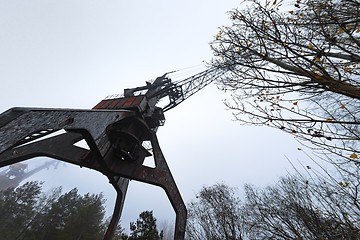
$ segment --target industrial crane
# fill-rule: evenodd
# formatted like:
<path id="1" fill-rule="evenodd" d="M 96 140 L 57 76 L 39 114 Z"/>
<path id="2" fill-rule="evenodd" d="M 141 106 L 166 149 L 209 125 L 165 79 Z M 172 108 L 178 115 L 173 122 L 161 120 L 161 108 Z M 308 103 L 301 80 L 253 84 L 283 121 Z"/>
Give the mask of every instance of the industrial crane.
<path id="1" fill-rule="evenodd" d="M 49 166 L 57 164 L 55 160 L 51 160 L 46 162 L 41 165 L 36 167 L 31 170 L 28 170 L 28 165 L 23 163 L 16 163 L 11 165 L 6 169 L 0 172 L 0 191 L 7 190 L 5 189 L 11 188 L 15 188 L 23 181 L 38 172 L 46 168 L 49 168 Z"/>
<path id="2" fill-rule="evenodd" d="M 208 69 L 185 79 L 174 82 L 168 77 L 169 73 L 157 78 L 152 82 L 148 82 L 143 86 L 124 90 L 124 95 L 101 100 L 92 110 L 33 108 L 13 108 L 8 110 L 0 115 L 0 167 L 20 162 L 27 159 L 39 156 L 45 156 L 60 160 L 99 171 L 107 177 L 117 192 L 117 196 L 112 218 L 103 239 L 111 239 L 121 214 L 129 180 L 135 180 L 159 186 L 164 189 L 176 213 L 175 233 L 174 240 L 184 239 L 187 214 L 185 205 L 160 148 L 156 134 L 158 127 L 163 125 L 165 120 L 164 113 L 173 108 L 221 76 L 225 72 L 215 68 Z M 151 168 L 143 165 L 145 158 L 153 155 L 155 167 Z M 88 143 L 89 150 L 73 145 L 84 139 Z M 51 134 L 63 128 L 66 132 L 58 135 Z M 159 101 L 167 98 L 167 105 L 160 106 Z"/>

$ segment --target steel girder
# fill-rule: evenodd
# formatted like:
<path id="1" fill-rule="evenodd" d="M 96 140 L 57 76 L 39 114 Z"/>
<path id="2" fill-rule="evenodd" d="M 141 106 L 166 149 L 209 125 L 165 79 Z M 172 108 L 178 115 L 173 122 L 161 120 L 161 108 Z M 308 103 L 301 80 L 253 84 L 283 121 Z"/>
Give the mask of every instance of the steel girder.
<path id="1" fill-rule="evenodd" d="M 85 110 L 63 109 L 17 108 L 13 108 L 0 115 L 0 167 L 5 166 L 31 158 L 39 156 L 45 156 L 96 170 L 106 175 L 117 192 L 117 197 L 112 218 L 106 233 L 104 239 L 111 239 L 121 214 L 129 181 L 131 179 L 159 186 L 164 189 L 176 213 L 175 240 L 184 239 L 186 220 L 186 208 L 160 148 L 155 131 L 149 130 L 149 134 L 155 161 L 155 168 L 150 168 L 142 165 L 148 153 L 144 148 L 140 149 L 138 156 L 134 161 L 125 161 L 117 156 L 108 137 L 107 128 L 124 119 L 136 117 L 136 112 L 128 110 Z M 73 144 L 83 139 L 89 144 L 90 150 L 75 146 Z M 60 129 L 65 129 L 66 133 L 54 136 L 48 135 Z"/>

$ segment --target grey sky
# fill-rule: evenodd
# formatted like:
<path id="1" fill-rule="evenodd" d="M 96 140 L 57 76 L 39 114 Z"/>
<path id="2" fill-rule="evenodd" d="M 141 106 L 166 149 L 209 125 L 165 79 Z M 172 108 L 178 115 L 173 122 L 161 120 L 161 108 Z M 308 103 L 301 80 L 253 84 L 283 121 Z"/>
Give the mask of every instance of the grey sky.
<path id="1" fill-rule="evenodd" d="M 59 0 L 0 0 L 0 113 L 15 106 L 70 108 L 91 108 L 108 94 L 121 93 L 124 88 L 140 86 L 147 81 L 170 71 L 200 64 L 211 57 L 209 43 L 217 33 L 217 27 L 229 22 L 226 12 L 240 5 L 238 0 L 183 0 L 179 1 L 141 0 L 129 1 Z M 185 201 L 189 202 L 203 185 L 223 181 L 229 185 L 241 187 L 245 182 L 263 185 L 272 183 L 290 167 L 286 160 L 285 155 L 294 160 L 298 158 L 298 143 L 289 136 L 275 130 L 262 127 L 242 126 L 232 120 L 231 113 L 226 110 L 221 100 L 226 97 L 213 85 L 206 88 L 166 114 L 166 124 L 158 130 L 159 142 Z M 127 226 L 129 221 L 134 221 L 142 210 L 154 210 L 156 217 L 161 221 L 165 219 L 172 221 L 174 217 L 170 204 L 162 190 L 152 186 L 131 182 L 122 220 L 123 225 Z M 60 184 L 70 182 L 84 186 L 85 191 L 110 191 L 106 179 L 102 182 L 83 169 L 67 167 L 63 174 L 60 170 L 48 177 L 49 172 L 40 173 L 39 178 L 57 179 Z"/>

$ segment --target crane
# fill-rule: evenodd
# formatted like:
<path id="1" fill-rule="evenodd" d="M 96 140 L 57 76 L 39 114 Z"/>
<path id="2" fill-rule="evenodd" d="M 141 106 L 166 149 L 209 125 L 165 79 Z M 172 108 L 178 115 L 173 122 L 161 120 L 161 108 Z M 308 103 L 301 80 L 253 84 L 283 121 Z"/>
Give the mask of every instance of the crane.
<path id="1" fill-rule="evenodd" d="M 224 71 L 216 68 L 208 68 L 208 69 L 185 79 L 173 82 L 167 73 L 142 86 L 128 89 L 124 89 L 123 95 L 102 100 L 92 110 L 37 108 L 11 108 L 0 115 L 0 167 L 20 162 L 27 159 L 39 156 L 45 156 L 99 171 L 107 176 L 117 193 L 116 201 L 112 217 L 104 238 L 106 240 L 111 238 L 121 215 L 129 180 L 135 180 L 158 186 L 164 189 L 176 214 L 174 240 L 184 239 L 187 214 L 186 208 L 160 147 L 156 134 L 158 128 L 164 124 L 165 120 L 164 112 L 173 108 L 224 74 Z M 150 156 L 154 157 L 155 167 L 151 168 L 143 165 L 145 158 Z M 86 149 L 73 145 L 84 139 L 87 143 L 90 149 Z M 167 99 L 165 106 L 160 106 L 160 100 Z M 57 135 L 53 134 L 62 129 L 67 132 Z"/>
<path id="2" fill-rule="evenodd" d="M 30 170 L 28 170 L 28 164 L 20 163 L 16 163 L 11 165 L 6 169 L 0 172 L 0 191 L 6 190 L 8 188 L 15 188 L 23 181 L 38 172 L 46 168 L 49 168 L 49 166 L 57 164 L 55 160 L 51 160 L 46 162 L 41 165 L 34 168 Z"/>

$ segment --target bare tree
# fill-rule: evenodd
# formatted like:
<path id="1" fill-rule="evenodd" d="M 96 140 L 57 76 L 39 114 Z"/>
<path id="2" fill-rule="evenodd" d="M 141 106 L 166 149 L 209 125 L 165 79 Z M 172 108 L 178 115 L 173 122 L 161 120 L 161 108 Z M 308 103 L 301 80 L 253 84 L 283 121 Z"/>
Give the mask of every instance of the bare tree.
<path id="1" fill-rule="evenodd" d="M 262 189 L 258 189 L 250 185 L 245 185 L 245 198 L 243 202 L 240 201 L 234 188 L 221 184 L 205 187 L 200 191 L 195 200 L 188 205 L 189 215 L 186 235 L 187 239 L 198 240 L 238 239 L 257 240 L 270 240 L 274 239 L 283 240 L 315 239 L 320 240 L 337 240 L 341 239 L 352 240 L 360 239 L 360 168 L 352 163 L 349 170 L 335 165 L 333 171 L 321 167 L 316 170 L 311 166 L 305 166 L 306 172 L 301 173 L 297 170 L 296 174 L 283 177 L 274 185 Z"/>
<path id="2" fill-rule="evenodd" d="M 228 71 L 219 82 L 219 86 L 226 91 L 232 91 L 233 101 L 225 103 L 233 110 L 235 117 L 244 124 L 265 125 L 280 129 L 297 137 L 303 143 L 323 153 L 338 155 L 342 160 L 359 162 L 360 152 L 359 146 L 360 134 L 359 126 L 360 106 L 360 2 L 353 0 L 298 0 L 292 3 L 277 0 L 267 1 L 250 0 L 250 6 L 242 10 L 236 9 L 229 13 L 232 20 L 232 25 L 222 27 L 211 45 L 214 55 L 211 65 Z"/>
<path id="3" fill-rule="evenodd" d="M 236 194 L 235 189 L 223 184 L 217 184 L 212 186 L 204 187 L 202 189 L 197 196 L 195 201 L 191 202 L 188 207 L 188 221 L 186 233 L 186 238 L 193 240 L 218 240 L 222 239 L 235 240 L 243 240 L 242 233 L 241 222 L 242 220 L 240 210 L 241 204 Z"/>
<path id="4" fill-rule="evenodd" d="M 326 240 L 351 239 L 355 240 L 360 238 L 360 210 L 359 191 L 360 183 L 359 168 L 353 165 L 351 171 L 346 171 L 336 166 L 337 173 L 330 174 L 329 170 L 317 171 L 313 171 L 309 165 L 305 168 L 309 171 L 305 174 L 298 173 L 294 175 L 282 178 L 276 185 L 262 190 L 258 190 L 254 187 L 249 185 L 245 185 L 246 195 L 246 199 L 244 207 L 245 225 L 249 239 L 321 239 Z"/>
<path id="5" fill-rule="evenodd" d="M 163 239 L 165 240 L 169 239 L 173 239 L 174 237 L 174 222 L 172 221 L 163 220 L 158 226 L 159 231 L 163 233 Z"/>

